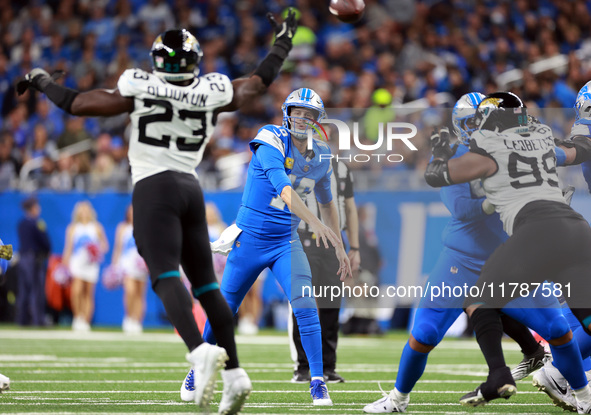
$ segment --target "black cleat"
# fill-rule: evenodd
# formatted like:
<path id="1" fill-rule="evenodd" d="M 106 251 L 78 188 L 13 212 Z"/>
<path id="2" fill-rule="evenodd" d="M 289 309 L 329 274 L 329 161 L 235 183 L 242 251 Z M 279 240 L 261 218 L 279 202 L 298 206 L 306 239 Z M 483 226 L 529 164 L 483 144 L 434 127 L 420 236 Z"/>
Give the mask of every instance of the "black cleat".
<path id="1" fill-rule="evenodd" d="M 324 372 L 324 379 L 326 383 L 344 383 L 345 379 L 335 371 L 333 369 L 332 371 L 328 371 Z"/>
<path id="2" fill-rule="evenodd" d="M 460 403 L 465 406 L 475 407 L 484 405 L 492 400 L 500 398 L 508 399 L 518 392 L 515 383 L 508 367 L 504 367 L 496 370 L 489 375 L 486 382 L 477 387 L 474 391 L 468 393 L 460 398 Z"/>
<path id="3" fill-rule="evenodd" d="M 511 372 L 512 376 L 515 381 L 521 380 L 537 370 L 543 367 L 546 361 L 551 359 L 551 354 L 545 352 L 544 348 L 540 345 L 537 351 L 530 355 L 524 355 L 523 359 Z"/>
<path id="4" fill-rule="evenodd" d="M 312 380 L 311 379 L 310 373 L 308 369 L 296 369 L 291 380 L 292 383 L 308 383 Z"/>

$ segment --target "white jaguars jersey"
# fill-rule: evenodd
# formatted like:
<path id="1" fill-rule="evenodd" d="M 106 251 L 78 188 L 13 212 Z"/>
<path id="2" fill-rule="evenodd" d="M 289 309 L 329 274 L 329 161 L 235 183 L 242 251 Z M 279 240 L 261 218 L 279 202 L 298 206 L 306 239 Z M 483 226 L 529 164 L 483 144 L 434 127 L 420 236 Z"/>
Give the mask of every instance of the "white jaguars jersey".
<path id="1" fill-rule="evenodd" d="M 214 129 L 213 116 L 215 110 L 230 103 L 233 98 L 233 87 L 228 77 L 218 73 L 211 73 L 196 78 L 189 86 L 177 86 L 163 80 L 154 74 L 138 69 L 129 69 L 122 74 L 117 85 L 122 96 L 134 98 L 134 109 L 130 116 L 132 124 L 132 130 L 128 154 L 132 172 L 132 180 L 134 184 L 146 177 L 168 170 L 190 173 L 196 175 L 195 170 L 202 158 L 204 150 Z"/>
<path id="2" fill-rule="evenodd" d="M 556 160 L 553 135 L 550 127 L 542 124 L 530 125 L 528 132 L 524 133 L 516 133 L 517 129 L 510 129 L 500 133 L 484 130 L 479 130 L 471 134 L 470 151 L 478 153 L 493 158 L 498 166 L 497 173 L 481 181 L 487 197 L 499 213 L 506 233 L 512 235 L 515 217 L 527 203 L 538 200 L 548 200 L 566 203 L 559 186 L 558 177 L 556 171 Z"/>

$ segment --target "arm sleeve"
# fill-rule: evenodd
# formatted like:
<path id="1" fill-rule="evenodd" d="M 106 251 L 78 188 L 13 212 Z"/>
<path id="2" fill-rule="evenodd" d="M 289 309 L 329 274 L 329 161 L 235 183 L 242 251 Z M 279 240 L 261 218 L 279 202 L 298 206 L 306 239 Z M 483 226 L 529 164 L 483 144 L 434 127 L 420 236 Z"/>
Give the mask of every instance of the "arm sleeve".
<path id="1" fill-rule="evenodd" d="M 440 194 L 443 202 L 455 219 L 463 221 L 469 221 L 484 218 L 488 216 L 482 211 L 482 204 L 485 198 L 479 198 L 475 199 L 471 197 L 470 184 L 468 183 L 463 183 L 441 188 Z"/>
<path id="2" fill-rule="evenodd" d="M 285 171 L 284 162 L 284 158 L 278 149 L 264 144 L 257 147 L 254 153 L 264 172 L 266 177 L 267 177 L 277 192 L 277 194 L 281 194 L 282 189 L 286 186 L 291 186 L 291 182 Z"/>

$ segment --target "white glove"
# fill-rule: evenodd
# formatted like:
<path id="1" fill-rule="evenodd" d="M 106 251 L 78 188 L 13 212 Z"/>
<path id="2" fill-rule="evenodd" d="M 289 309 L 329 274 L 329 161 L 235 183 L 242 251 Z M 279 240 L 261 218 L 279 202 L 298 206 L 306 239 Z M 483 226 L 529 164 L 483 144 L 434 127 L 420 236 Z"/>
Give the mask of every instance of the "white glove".
<path id="1" fill-rule="evenodd" d="M 211 249 L 213 253 L 218 253 L 224 255 L 228 255 L 231 250 L 234 243 L 242 231 L 235 223 L 224 230 L 220 236 L 216 241 L 210 243 Z"/>

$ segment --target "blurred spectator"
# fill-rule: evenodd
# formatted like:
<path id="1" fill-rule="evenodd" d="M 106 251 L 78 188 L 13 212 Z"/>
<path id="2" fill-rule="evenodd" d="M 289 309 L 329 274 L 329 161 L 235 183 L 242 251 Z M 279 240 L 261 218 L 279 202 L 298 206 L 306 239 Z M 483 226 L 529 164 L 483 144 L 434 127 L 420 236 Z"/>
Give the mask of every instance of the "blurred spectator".
<path id="1" fill-rule="evenodd" d="M 146 283 L 148 279 L 148 269 L 145 262 L 138 252 L 135 240 L 133 236 L 133 209 L 130 203 L 126 210 L 125 220 L 119 223 L 116 230 L 115 241 L 112 257 L 112 266 L 117 268 L 123 275 L 124 297 L 124 303 L 125 315 L 122 324 L 123 333 L 134 334 L 140 334 L 143 330 L 142 324 L 145 311 Z"/>
<path id="2" fill-rule="evenodd" d="M 377 142 L 380 134 L 382 134 L 382 139 L 385 140 L 383 133 L 386 128 L 386 123 L 394 121 L 395 117 L 395 110 L 391 107 L 392 101 L 392 96 L 388 90 L 381 88 L 375 91 L 372 96 L 373 105 L 366 112 L 364 118 L 365 136 L 369 141 L 373 143 Z M 383 124 L 381 133 L 379 126 L 380 122 Z"/>
<path id="3" fill-rule="evenodd" d="M 44 221 L 40 218 L 41 208 L 36 198 L 32 196 L 23 201 L 22 206 L 25 216 L 18 224 L 19 247 L 20 259 L 18 265 L 18 285 L 16 322 L 20 325 L 28 325 L 43 326 L 45 322 L 45 278 L 47 267 L 47 261 L 51 248 L 50 242 L 47 232 L 47 227 Z"/>
<path id="4" fill-rule="evenodd" d="M 20 169 L 20 164 L 16 157 L 13 155 L 14 141 L 12 134 L 7 131 L 0 132 L 0 191 L 3 191 L 14 185 L 18 176 Z"/>
<path id="5" fill-rule="evenodd" d="M 100 266 L 108 249 L 108 245 L 103 226 L 97 221 L 96 212 L 89 201 L 79 201 L 74 207 L 72 214 L 72 220 L 66 230 L 65 244 L 62 262 L 68 269 L 72 278 L 71 293 L 71 302 L 73 317 L 72 330 L 85 332 L 90 331 L 90 325 L 94 312 L 94 301 L 95 287 L 98 280 Z"/>
<path id="6" fill-rule="evenodd" d="M 321 91 L 326 107 L 366 109 L 373 105 L 372 94 L 383 87 L 391 94 L 393 107 L 423 99 L 452 107 L 454 100 L 467 91 L 492 92 L 501 89 L 510 90 L 542 107 L 553 106 L 571 108 L 576 91 L 591 78 L 591 8 L 585 0 L 562 2 L 556 0 L 503 2 L 384 0 L 366 0 L 365 18 L 354 25 L 342 23 L 329 13 L 325 2 L 296 1 L 300 26 L 294 37 L 294 46 L 280 76 L 266 95 L 242 112 L 231 143 L 227 134 L 221 134 L 219 143 L 214 140 L 205 156 L 203 183 L 215 185 L 220 182 L 218 163 L 225 157 L 241 153 L 246 143 L 241 124 L 257 127 L 281 115 L 276 107 L 291 90 L 306 85 Z M 270 41 L 272 30 L 264 16 L 269 9 L 279 18 L 284 15 L 287 2 L 268 2 L 217 0 L 194 2 L 186 0 L 121 0 L 76 2 L 71 0 L 35 1 L 23 7 L 19 2 L 0 0 L 0 128 L 12 131 L 17 149 L 29 148 L 33 140 L 32 126 L 43 122 L 51 140 L 79 142 L 64 131 L 63 119 L 32 93 L 15 99 L 13 82 L 34 66 L 66 70 L 63 84 L 83 90 L 96 87 L 115 88 L 118 77 L 128 67 L 152 68 L 148 53 L 157 33 L 173 27 L 185 27 L 196 34 L 204 53 L 200 72 L 216 71 L 239 77 L 251 72 Z M 83 129 L 93 138 L 104 132 L 129 138 L 125 131 L 130 118 L 120 117 L 86 121 Z M 103 170 L 108 158 L 96 152 L 95 158 L 77 155 L 73 161 L 77 174 L 91 171 L 91 164 L 98 164 L 95 169 Z M 420 168 L 429 154 L 422 152 L 402 162 L 407 168 Z M 71 178 L 76 187 L 86 191 L 92 181 Z M 346 121 L 357 121 L 354 110 L 342 113 Z M 423 147 L 426 136 L 415 139 L 417 147 Z M 450 94 L 446 99 L 435 95 Z M 23 154 L 14 154 L 19 161 Z"/>

